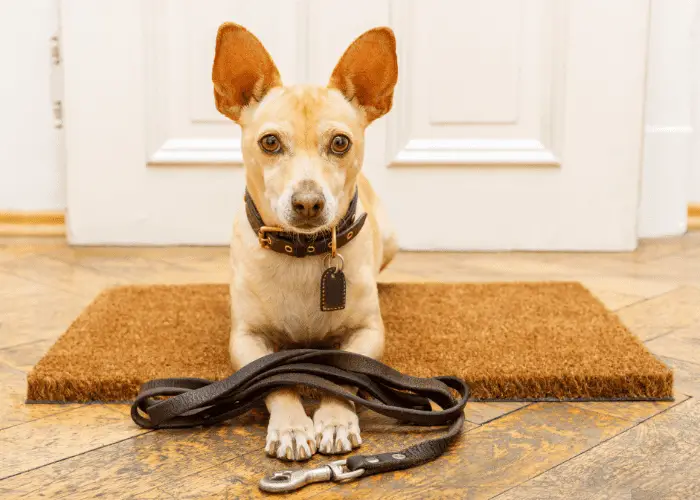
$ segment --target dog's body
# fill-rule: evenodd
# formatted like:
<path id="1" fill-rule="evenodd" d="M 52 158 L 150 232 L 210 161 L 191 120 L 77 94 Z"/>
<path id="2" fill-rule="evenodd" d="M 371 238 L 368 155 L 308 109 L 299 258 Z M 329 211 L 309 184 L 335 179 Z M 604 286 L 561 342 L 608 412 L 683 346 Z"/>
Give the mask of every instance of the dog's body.
<path id="1" fill-rule="evenodd" d="M 347 308 L 332 313 L 322 312 L 319 307 L 320 277 L 325 268 L 323 257 L 309 257 L 300 259 L 262 249 L 257 236 L 251 229 L 242 206 L 235 220 L 231 249 L 231 295 L 237 322 L 245 324 L 247 330 L 259 333 L 275 348 L 288 348 L 294 346 L 331 346 L 343 343 L 351 333 L 378 319 L 378 305 L 376 278 L 381 267 L 391 259 L 396 248 L 393 236 L 385 224 L 383 233 L 379 220 L 387 220 L 382 214 L 382 209 L 368 182 L 364 179 L 359 183 L 360 197 L 358 213 L 368 213 L 368 219 L 363 229 L 354 240 L 339 250 L 345 262 L 343 269 L 348 285 Z M 252 361 L 235 349 L 235 335 L 230 350 L 234 357 L 241 357 L 239 365 Z M 366 355 L 376 356 L 382 353 L 377 345 Z M 381 325 L 371 325 L 381 329 Z"/>
<path id="2" fill-rule="evenodd" d="M 364 127 L 390 109 L 396 75 L 395 43 L 391 31 L 385 28 L 369 31 L 352 44 L 335 69 L 328 88 L 305 86 L 282 87 L 277 70 L 260 42 L 242 27 L 226 23 L 219 30 L 213 76 L 218 109 L 243 127 L 242 147 L 248 192 L 266 225 L 277 226 L 290 233 L 303 235 L 328 233 L 346 213 L 354 193 L 359 190 L 358 214 L 367 213 L 367 219 L 361 231 L 338 251 L 342 256 L 347 287 L 346 308 L 326 313 L 319 308 L 320 278 L 325 269 L 324 256 L 293 257 L 263 248 L 242 209 L 235 220 L 231 248 L 231 288 L 232 328 L 229 353 L 236 369 L 274 351 L 294 347 L 336 347 L 376 358 L 382 355 L 384 335 L 376 284 L 377 274 L 394 256 L 397 246 L 383 210 L 368 181 L 359 173 L 362 165 Z M 298 394 L 292 389 L 273 392 L 265 399 L 270 415 L 266 452 L 279 458 L 299 460 L 308 458 L 318 450 L 325 453 L 344 453 L 361 444 L 357 417 L 350 402 L 329 398 L 323 400 L 312 421 L 306 414 Z"/>

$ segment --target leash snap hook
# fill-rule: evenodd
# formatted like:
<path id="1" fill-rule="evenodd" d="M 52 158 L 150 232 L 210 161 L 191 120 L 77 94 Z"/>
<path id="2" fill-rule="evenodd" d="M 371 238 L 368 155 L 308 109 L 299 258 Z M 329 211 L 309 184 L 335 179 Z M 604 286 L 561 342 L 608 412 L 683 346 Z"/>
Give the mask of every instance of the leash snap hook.
<path id="1" fill-rule="evenodd" d="M 320 467 L 293 471 L 289 470 L 279 471 L 267 476 L 260 480 L 259 484 L 259 488 L 264 491 L 272 493 L 281 493 L 295 491 L 309 484 L 321 482 L 333 481 L 338 482 L 354 479 L 359 477 L 364 473 L 364 469 L 358 469 L 354 471 L 350 471 L 345 469 L 346 460 L 339 460 Z"/>
<path id="2" fill-rule="evenodd" d="M 335 482 L 341 482 L 355 479 L 362 476 L 366 469 L 360 468 L 355 470 L 351 470 L 347 469 L 346 465 L 347 461 L 345 458 L 341 460 L 335 461 L 327 465 L 332 471 L 333 475 L 331 479 Z"/>

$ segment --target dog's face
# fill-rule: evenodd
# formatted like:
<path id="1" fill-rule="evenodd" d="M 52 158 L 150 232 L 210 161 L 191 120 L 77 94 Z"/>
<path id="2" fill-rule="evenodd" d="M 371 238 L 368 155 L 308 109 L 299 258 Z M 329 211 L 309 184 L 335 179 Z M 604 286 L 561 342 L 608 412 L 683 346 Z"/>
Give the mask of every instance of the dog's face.
<path id="1" fill-rule="evenodd" d="M 342 218 L 354 193 L 355 182 L 362 165 L 364 152 L 364 129 L 370 123 L 390 110 L 397 76 L 395 40 L 389 28 L 379 28 L 369 31 L 354 41 L 339 61 L 327 87 L 301 85 L 284 87 L 272 59 L 257 38 L 241 26 L 225 23 L 219 28 L 212 76 L 218 110 L 242 126 L 242 150 L 246 171 L 247 186 L 266 223 L 283 227 L 287 231 L 311 233 L 330 228 Z"/>
<path id="2" fill-rule="evenodd" d="M 335 223 L 343 216 L 342 207 L 347 207 L 348 186 L 352 186 L 362 164 L 363 152 L 363 127 L 358 113 L 337 90 L 313 87 L 295 86 L 271 90 L 257 107 L 244 110 L 242 148 L 248 175 L 264 185 L 264 200 L 282 226 L 302 232 L 313 232 Z"/>

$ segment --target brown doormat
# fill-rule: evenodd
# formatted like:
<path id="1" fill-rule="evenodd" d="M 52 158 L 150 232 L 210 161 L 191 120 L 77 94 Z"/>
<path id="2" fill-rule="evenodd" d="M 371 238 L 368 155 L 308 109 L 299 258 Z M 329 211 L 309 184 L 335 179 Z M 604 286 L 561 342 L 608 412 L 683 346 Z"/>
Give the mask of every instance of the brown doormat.
<path id="1" fill-rule="evenodd" d="M 656 358 L 604 306 L 579 283 L 438 284 L 380 284 L 381 307 L 386 328 L 386 347 L 383 361 L 402 372 L 418 376 L 457 375 L 470 382 L 475 400 L 672 400 L 672 372 Z M 107 290 L 97 297 L 35 367 L 28 377 L 28 401 L 128 401 L 135 397 L 141 383 L 154 378 L 187 376 L 221 380 L 233 372 L 228 359 L 228 340 L 230 320 L 228 286 L 215 284 L 174 286 L 129 286 Z"/>

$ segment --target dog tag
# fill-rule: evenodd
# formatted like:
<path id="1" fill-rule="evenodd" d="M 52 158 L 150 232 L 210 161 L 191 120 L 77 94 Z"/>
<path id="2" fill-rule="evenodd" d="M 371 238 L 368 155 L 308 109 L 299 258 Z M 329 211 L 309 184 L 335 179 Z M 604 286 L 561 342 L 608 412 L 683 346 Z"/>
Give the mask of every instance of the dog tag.
<path id="1" fill-rule="evenodd" d="M 321 278 L 320 303 L 321 311 L 328 311 L 341 310 L 345 308 L 346 298 L 346 281 L 343 271 L 334 267 L 329 267 L 323 273 Z"/>

